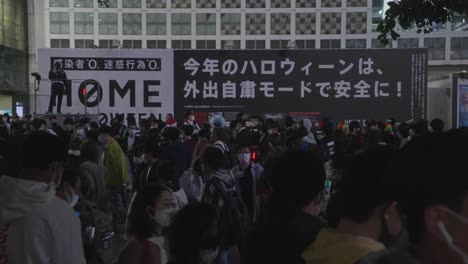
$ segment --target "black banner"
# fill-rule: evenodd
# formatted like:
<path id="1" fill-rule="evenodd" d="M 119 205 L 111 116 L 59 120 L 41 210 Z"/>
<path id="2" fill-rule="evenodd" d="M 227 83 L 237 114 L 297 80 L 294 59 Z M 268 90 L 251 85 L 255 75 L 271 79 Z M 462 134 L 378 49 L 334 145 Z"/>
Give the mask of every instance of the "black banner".
<path id="1" fill-rule="evenodd" d="M 202 50 L 193 51 L 187 50 L 175 50 L 174 74 L 175 78 L 175 115 L 180 119 L 184 112 L 190 110 L 197 112 L 242 112 L 259 114 L 274 113 L 312 113 L 322 116 L 326 116 L 338 121 L 372 119 L 382 120 L 391 117 L 404 121 L 413 118 L 424 118 L 426 114 L 427 66 L 428 60 L 427 49 L 368 49 L 364 50 L 351 49 L 347 50 Z"/>
<path id="2" fill-rule="evenodd" d="M 65 71 L 154 71 L 161 72 L 161 58 L 113 58 L 91 57 L 50 57 L 50 65 L 53 65 L 58 62 L 60 63 Z"/>

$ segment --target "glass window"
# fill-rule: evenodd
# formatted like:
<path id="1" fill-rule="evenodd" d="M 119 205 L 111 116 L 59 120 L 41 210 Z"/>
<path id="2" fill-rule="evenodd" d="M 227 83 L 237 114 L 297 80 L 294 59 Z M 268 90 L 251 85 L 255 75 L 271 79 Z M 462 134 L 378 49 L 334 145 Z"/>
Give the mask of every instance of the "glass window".
<path id="1" fill-rule="evenodd" d="M 296 35 L 311 35 L 316 33 L 316 14 L 314 13 L 296 13 Z"/>
<path id="2" fill-rule="evenodd" d="M 270 44 L 270 48 L 273 49 L 288 49 L 289 40 L 271 40 Z"/>
<path id="3" fill-rule="evenodd" d="M 316 7 L 316 0 L 296 0 L 296 8 L 312 8 Z"/>
<path id="4" fill-rule="evenodd" d="M 347 2 L 347 7 L 366 7 L 367 5 L 367 0 L 349 0 L 345 1 Z"/>
<path id="5" fill-rule="evenodd" d="M 214 13 L 198 13 L 196 17 L 197 21 L 196 28 L 197 35 L 216 35 L 216 14 Z"/>
<path id="6" fill-rule="evenodd" d="M 118 33 L 118 18 L 116 13 L 99 13 L 99 34 L 102 35 L 117 35 Z"/>
<path id="7" fill-rule="evenodd" d="M 94 32 L 94 17 L 93 13 L 83 13 L 75 12 L 74 16 L 75 22 L 75 34 L 93 34 Z"/>
<path id="8" fill-rule="evenodd" d="M 171 0 L 171 7 L 174 8 L 191 8 L 191 0 Z"/>
<path id="9" fill-rule="evenodd" d="M 166 8 L 166 0 L 146 0 L 146 4 L 147 8 Z"/>
<path id="10" fill-rule="evenodd" d="M 296 48 L 301 49 L 315 49 L 315 40 L 297 40 L 295 41 L 296 45 Z"/>
<path id="11" fill-rule="evenodd" d="M 117 0 L 107 0 L 106 2 L 99 4 L 99 8 L 117 8 Z M 126 1 L 128 0 L 123 0 Z"/>
<path id="12" fill-rule="evenodd" d="M 346 42 L 346 48 L 358 48 L 362 49 L 366 48 L 366 39 L 347 39 Z"/>
<path id="13" fill-rule="evenodd" d="M 51 39 L 51 48 L 70 48 L 70 40 L 68 39 Z"/>
<path id="14" fill-rule="evenodd" d="M 93 3 L 94 5 L 95 0 L 74 0 L 74 6 L 78 8 L 93 8 Z"/>
<path id="15" fill-rule="evenodd" d="M 140 40 L 123 40 L 123 48 L 128 49 L 141 49 L 142 47 L 142 41 Z"/>
<path id="16" fill-rule="evenodd" d="M 240 40 L 222 40 L 221 43 L 221 48 L 224 49 L 240 49 Z M 231 46 L 231 48 L 228 47 Z"/>
<path id="17" fill-rule="evenodd" d="M 399 38 L 398 41 L 398 48 L 418 48 L 419 46 L 419 39 L 415 38 Z"/>
<path id="18" fill-rule="evenodd" d="M 291 0 L 271 0 L 271 8 L 290 8 L 291 6 Z"/>
<path id="19" fill-rule="evenodd" d="M 167 44 L 166 45 L 166 40 L 147 40 L 147 48 L 150 49 L 165 49 Z"/>
<path id="20" fill-rule="evenodd" d="M 123 16 L 123 34 L 126 35 L 141 35 L 142 27 L 142 21 L 141 14 L 139 13 L 124 13 Z"/>
<path id="21" fill-rule="evenodd" d="M 450 53 L 451 55 L 451 59 L 454 60 L 468 59 L 468 37 L 454 37 L 456 38 L 451 38 L 451 49 Z"/>
<path id="22" fill-rule="evenodd" d="M 338 35 L 336 34 L 341 34 L 341 13 L 335 12 L 331 13 L 321 13 L 321 34 L 333 34 Z"/>
<path id="23" fill-rule="evenodd" d="M 453 18 L 451 27 L 452 29 L 452 31 L 468 31 L 468 17 L 459 15 L 455 15 Z"/>
<path id="24" fill-rule="evenodd" d="M 371 44 L 371 48 L 391 48 L 392 46 L 392 42 L 391 39 L 389 44 L 385 46 L 382 44 L 380 40 L 376 39 L 372 39 Z"/>
<path id="25" fill-rule="evenodd" d="M 90 39 L 75 39 L 75 48 L 95 48 L 96 46 L 94 44 L 94 40 Z"/>
<path id="26" fill-rule="evenodd" d="M 445 60 L 445 38 L 428 38 L 424 39 L 424 47 L 428 48 L 429 50 L 429 60 Z"/>
<path id="27" fill-rule="evenodd" d="M 246 40 L 246 49 L 265 49 L 265 40 Z"/>
<path id="28" fill-rule="evenodd" d="M 321 6 L 324 7 L 328 8 L 341 7 L 341 2 L 343 1 L 339 0 L 321 0 Z"/>
<path id="29" fill-rule="evenodd" d="M 196 8 L 216 8 L 216 0 L 196 0 Z"/>
<path id="30" fill-rule="evenodd" d="M 224 0 L 222 1 L 221 2 L 221 7 L 224 8 L 241 8 L 241 1 L 239 0 Z"/>
<path id="31" fill-rule="evenodd" d="M 103 40 L 99 40 L 99 48 L 109 49 L 112 48 L 119 48 L 120 46 L 120 41 L 118 40 L 105 39 Z"/>
<path id="32" fill-rule="evenodd" d="M 241 14 L 231 13 L 223 13 L 225 14 L 221 14 L 221 35 L 240 35 L 241 31 Z"/>
<path id="33" fill-rule="evenodd" d="M 165 35 L 167 34 L 166 25 L 166 14 L 164 13 L 147 13 L 147 34 L 150 35 Z"/>
<path id="34" fill-rule="evenodd" d="M 172 40 L 172 49 L 191 49 L 191 40 Z"/>
<path id="35" fill-rule="evenodd" d="M 122 3 L 122 7 L 125 8 L 141 8 L 141 0 L 123 0 Z"/>
<path id="36" fill-rule="evenodd" d="M 321 40 L 320 45 L 321 43 L 321 49 L 337 49 L 341 48 L 341 40 Z"/>
<path id="37" fill-rule="evenodd" d="M 291 26 L 290 25 L 291 21 L 290 20 L 290 14 L 288 13 L 271 13 L 271 34 L 274 35 L 289 35 Z"/>
<path id="38" fill-rule="evenodd" d="M 266 6 L 265 0 L 246 0 L 246 7 L 249 8 L 265 8 Z"/>
<path id="39" fill-rule="evenodd" d="M 199 49 L 216 49 L 216 40 L 197 40 L 196 43 L 196 48 Z"/>
<path id="40" fill-rule="evenodd" d="M 367 12 L 351 12 L 346 14 L 346 34 L 366 34 L 367 32 Z"/>
<path id="41" fill-rule="evenodd" d="M 49 0 L 50 7 L 69 7 L 69 0 Z"/>
<path id="42" fill-rule="evenodd" d="M 172 35 L 191 35 L 191 14 L 177 13 L 173 13 L 171 16 Z"/>
<path id="43" fill-rule="evenodd" d="M 246 35 L 265 35 L 266 31 L 266 17 L 265 13 L 246 13 L 246 23 L 245 21 L 246 27 Z"/>
<path id="44" fill-rule="evenodd" d="M 50 33 L 53 34 L 69 34 L 69 13 L 67 12 L 51 12 L 50 15 Z"/>

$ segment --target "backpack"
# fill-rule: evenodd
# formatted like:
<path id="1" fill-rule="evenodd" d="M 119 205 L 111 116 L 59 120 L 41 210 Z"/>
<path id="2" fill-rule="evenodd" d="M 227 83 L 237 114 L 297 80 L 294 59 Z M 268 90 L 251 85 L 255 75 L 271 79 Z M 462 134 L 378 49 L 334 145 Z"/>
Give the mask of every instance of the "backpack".
<path id="1" fill-rule="evenodd" d="M 208 180 L 205 184 L 205 189 L 212 185 L 216 191 L 215 191 L 224 202 L 222 208 L 219 208 L 220 214 L 220 218 L 218 226 L 218 234 L 220 238 L 220 243 L 222 247 L 227 248 L 237 245 L 241 251 L 245 243 L 246 238 L 251 228 L 251 222 L 249 218 L 247 208 L 242 198 L 239 184 L 236 185 L 235 190 L 226 192 L 226 190 L 223 185 L 224 184 L 219 178 L 213 177 Z"/>
<path id="2" fill-rule="evenodd" d="M 227 146 L 228 145 L 219 144 L 219 143 L 217 144 L 213 144 L 215 145 L 213 146 L 222 151 L 224 158 L 224 165 L 225 163 L 224 169 L 225 169 L 229 170 L 233 168 L 235 158 L 233 158 L 232 154 Z"/>

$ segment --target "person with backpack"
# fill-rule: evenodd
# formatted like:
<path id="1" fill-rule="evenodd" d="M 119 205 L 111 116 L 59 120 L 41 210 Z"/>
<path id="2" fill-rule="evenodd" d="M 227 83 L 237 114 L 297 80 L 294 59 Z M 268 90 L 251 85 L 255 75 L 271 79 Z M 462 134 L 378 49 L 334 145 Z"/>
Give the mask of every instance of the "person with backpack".
<path id="1" fill-rule="evenodd" d="M 233 175 L 229 170 L 224 169 L 224 156 L 222 152 L 219 148 L 211 146 L 206 149 L 202 157 L 204 172 L 207 177 L 202 201 L 218 208 L 220 212 L 220 221 L 218 226 L 218 230 L 220 239 L 220 245 L 217 263 L 221 264 L 225 264 L 229 263 L 229 252 L 236 247 L 241 251 L 244 245 L 245 236 L 247 232 L 249 221 L 245 205 L 241 198 L 240 189 L 237 181 Z"/>
<path id="2" fill-rule="evenodd" d="M 223 156 L 223 168 L 228 169 L 232 169 L 234 164 L 233 160 L 234 160 L 231 156 L 231 152 L 229 147 L 228 147 L 227 143 L 229 140 L 229 135 L 225 127 L 215 127 L 213 130 L 211 137 L 211 141 L 214 147 L 218 149 L 222 152 Z"/>

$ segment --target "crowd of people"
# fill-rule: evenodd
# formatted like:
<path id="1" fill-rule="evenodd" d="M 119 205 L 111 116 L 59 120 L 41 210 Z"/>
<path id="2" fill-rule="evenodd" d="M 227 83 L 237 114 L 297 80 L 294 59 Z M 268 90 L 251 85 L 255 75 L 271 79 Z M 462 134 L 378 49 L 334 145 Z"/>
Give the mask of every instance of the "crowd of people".
<path id="1" fill-rule="evenodd" d="M 396 120 L 338 123 L 323 117 L 318 124 L 309 119 L 297 120 L 289 116 L 279 121 L 240 113 L 229 123 L 220 115 L 206 123 L 198 124 L 194 112 L 186 112 L 183 123 L 179 124 L 170 113 L 164 120 L 125 118 L 119 115 L 110 125 L 102 125 L 85 118 L 76 121 L 70 117 L 60 122 L 53 116 L 46 120 L 4 115 L 0 127 L 0 263 L 106 263 L 102 257 L 117 235 L 126 241 L 112 263 L 198 264 L 225 263 L 369 264 L 374 263 L 468 263 L 468 178 L 464 175 L 468 170 L 468 130 L 463 128 L 445 131 L 442 120 L 413 120 L 397 124 Z"/>

